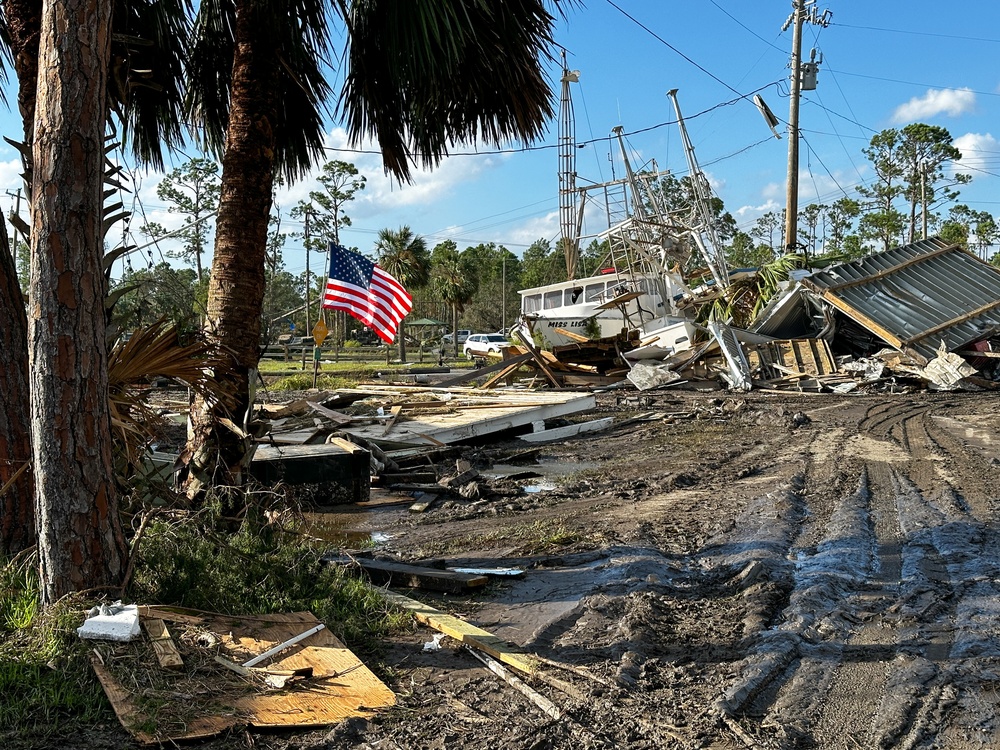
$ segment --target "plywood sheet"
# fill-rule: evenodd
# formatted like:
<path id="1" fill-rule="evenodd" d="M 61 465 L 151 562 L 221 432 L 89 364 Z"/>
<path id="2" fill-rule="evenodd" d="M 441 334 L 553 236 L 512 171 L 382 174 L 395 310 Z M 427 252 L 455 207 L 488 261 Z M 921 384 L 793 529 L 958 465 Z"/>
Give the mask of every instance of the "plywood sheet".
<path id="1" fill-rule="evenodd" d="M 187 665 L 184 676 L 172 671 L 166 696 L 184 696 L 185 704 L 183 717 L 151 715 L 148 709 L 150 690 L 143 675 L 123 673 L 122 664 L 143 665 L 143 661 L 122 650 L 149 650 L 148 670 L 159 669 L 149 643 L 141 640 L 130 644 L 98 644 L 93 662 L 95 670 L 122 724 L 142 743 L 151 744 L 210 737 L 238 725 L 259 728 L 325 727 L 352 716 L 370 716 L 373 710 L 394 705 L 395 695 L 349 650 L 326 628 L 258 666 L 283 670 L 313 667 L 313 677 L 276 690 L 265 687 L 261 680 L 241 678 L 213 665 L 212 656 L 219 655 L 239 664 L 317 625 L 319 621 L 309 612 L 246 617 L 237 617 L 158 607 L 140 607 L 140 617 L 171 622 Z"/>
<path id="2" fill-rule="evenodd" d="M 347 432 L 377 444 L 384 443 L 407 445 L 450 444 L 553 418 L 562 417 L 589 411 L 595 408 L 596 403 L 594 395 L 567 392 L 496 390 L 486 393 L 469 389 L 450 389 L 452 399 L 437 408 L 404 409 L 390 425 L 351 425 L 343 428 Z M 399 388 L 378 390 L 372 387 L 372 395 L 393 395 L 419 392 L 415 390 L 405 391 Z"/>

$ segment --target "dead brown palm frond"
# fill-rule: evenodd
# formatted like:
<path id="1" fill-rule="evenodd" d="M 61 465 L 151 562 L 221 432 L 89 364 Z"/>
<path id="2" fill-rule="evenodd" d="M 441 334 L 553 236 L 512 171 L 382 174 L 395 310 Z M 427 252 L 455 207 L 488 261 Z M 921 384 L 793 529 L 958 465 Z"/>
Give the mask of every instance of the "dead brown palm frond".
<path id="1" fill-rule="evenodd" d="M 166 378 L 183 384 L 228 409 L 234 402 L 230 394 L 218 387 L 216 378 L 229 365 L 211 344 L 201 341 L 181 345 L 175 324 L 162 319 L 150 325 L 134 330 L 127 341 L 120 341 L 113 346 L 108 357 L 109 404 L 116 437 L 129 463 L 134 465 L 140 449 L 154 436 L 163 419 L 146 403 L 146 392 L 141 388 L 159 378 Z"/>

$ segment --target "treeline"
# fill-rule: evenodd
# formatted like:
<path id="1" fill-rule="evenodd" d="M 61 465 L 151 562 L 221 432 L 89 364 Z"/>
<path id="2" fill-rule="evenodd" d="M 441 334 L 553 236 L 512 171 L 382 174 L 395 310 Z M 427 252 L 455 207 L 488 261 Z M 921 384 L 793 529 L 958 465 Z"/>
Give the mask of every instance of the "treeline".
<path id="1" fill-rule="evenodd" d="M 500 243 L 485 243 L 460 249 L 451 239 L 429 248 L 427 241 L 408 226 L 381 229 L 372 247 L 350 248 L 366 255 L 403 282 L 416 301 L 411 317 L 439 320 L 450 327 L 496 332 L 512 325 L 521 309 L 518 290 L 565 280 L 564 256 L 546 239 L 538 239 L 519 256 Z M 180 229 L 169 230 L 160 223 L 145 223 L 140 230 L 147 242 L 122 260 L 122 270 L 112 283 L 114 321 L 124 330 L 138 329 L 163 317 L 177 324 L 181 333 L 193 335 L 201 328 L 206 310 L 210 272 L 203 258 L 212 244 L 213 218 L 218 208 L 220 180 L 218 164 L 198 157 L 167 174 L 157 188 L 157 196 L 183 221 Z M 319 302 L 326 283 L 326 249 L 329 242 L 340 242 L 340 230 L 352 224 L 348 211 L 354 196 L 365 188 L 366 180 L 350 162 L 332 161 L 325 164 L 318 179 L 320 188 L 286 212 L 300 229 L 290 231 L 282 212 L 272 208 L 265 271 L 265 293 L 261 323 L 262 344 L 273 343 L 282 334 L 308 335 L 319 314 Z M 586 273 L 595 272 L 606 254 L 606 243 L 593 242 L 582 251 L 580 268 Z M 333 336 L 342 340 L 358 335 L 360 324 L 327 314 Z M 285 253 L 300 253 L 307 249 L 311 260 L 309 272 L 292 273 L 286 268 Z M 27 245 L 18 245 L 19 278 L 26 293 L 28 278 Z"/>
<path id="2" fill-rule="evenodd" d="M 958 202 L 959 188 L 972 178 L 956 168 L 962 157 L 945 128 L 918 123 L 877 133 L 863 150 L 875 179 L 829 203 L 809 203 L 799 212 L 796 250 L 808 257 L 857 257 L 920 238 L 926 231 L 966 245 L 986 260 L 994 259 L 1000 228 L 992 215 Z M 353 248 L 374 260 L 404 283 L 416 300 L 411 319 L 439 320 L 450 329 L 503 330 L 515 321 L 520 309 L 518 290 L 558 282 L 565 278 L 564 256 L 549 239 L 539 239 L 519 255 L 497 242 L 459 248 L 451 239 L 432 246 L 409 226 L 382 229 L 371 247 Z M 165 316 L 193 334 L 202 326 L 209 278 L 202 259 L 211 242 L 212 218 L 218 209 L 219 176 L 217 163 L 197 157 L 165 176 L 156 193 L 184 222 L 178 231 L 148 222 L 141 229 L 151 244 L 143 252 L 126 257 L 124 272 L 116 284 L 115 318 L 125 328 L 140 327 Z M 332 161 L 322 166 L 317 189 L 288 212 L 302 230 L 288 231 L 278 210 L 271 215 L 266 266 L 266 288 L 261 324 L 263 344 L 285 333 L 308 335 L 319 314 L 319 300 L 325 284 L 325 250 L 329 242 L 339 242 L 340 229 L 351 226 L 350 205 L 367 181 L 350 162 Z M 731 267 L 756 267 L 785 253 L 785 211 L 767 211 L 744 231 L 716 196 L 709 207 Z M 693 219 L 693 197 L 688 179 L 666 175 L 655 183 L 659 201 L 681 223 Z M 580 275 L 594 274 L 607 259 L 607 243 L 594 241 L 581 250 Z M 291 243 L 307 249 L 313 262 L 308 272 L 288 272 L 283 254 Z M 341 341 L 359 334 L 359 324 L 333 317 L 332 335 Z M 165 256 L 181 261 L 182 267 L 153 261 L 157 244 Z M 22 283 L 27 284 L 26 247 L 20 247 Z"/>

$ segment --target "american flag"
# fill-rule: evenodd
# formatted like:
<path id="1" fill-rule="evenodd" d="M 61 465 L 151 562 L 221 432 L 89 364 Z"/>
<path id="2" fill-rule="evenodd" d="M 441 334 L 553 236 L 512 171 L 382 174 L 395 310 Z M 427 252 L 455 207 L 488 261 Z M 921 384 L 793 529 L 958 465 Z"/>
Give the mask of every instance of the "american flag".
<path id="1" fill-rule="evenodd" d="M 412 297 L 397 280 L 360 254 L 350 251 L 334 243 L 330 243 L 330 268 L 322 306 L 328 309 L 343 310 L 369 327 L 387 344 L 394 340 L 399 323 L 409 313 L 413 306 Z"/>

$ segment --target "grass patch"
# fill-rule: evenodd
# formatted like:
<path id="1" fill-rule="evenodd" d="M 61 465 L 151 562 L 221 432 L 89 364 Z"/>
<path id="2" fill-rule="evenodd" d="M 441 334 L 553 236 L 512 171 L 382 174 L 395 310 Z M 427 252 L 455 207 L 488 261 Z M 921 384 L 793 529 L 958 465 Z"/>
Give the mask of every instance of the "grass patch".
<path id="1" fill-rule="evenodd" d="M 38 608 L 39 594 L 34 558 L 26 557 L 6 562 L 0 568 L 0 714 L 0 747 L 50 747 L 94 724 L 114 720 L 114 716 L 89 665 L 89 646 L 77 637 L 75 630 L 84 620 L 83 605 L 70 596 L 42 613 Z"/>
<path id="2" fill-rule="evenodd" d="M 142 541 L 129 599 L 152 604 L 170 604 L 226 614 L 263 614 L 309 610 L 351 647 L 375 652 L 379 639 L 409 620 L 393 611 L 368 585 L 334 567 L 321 565 L 319 558 L 326 545 L 318 549 L 286 529 L 245 521 L 236 533 L 226 536 L 214 530 L 209 517 L 184 515 L 152 522 Z"/>
<path id="3" fill-rule="evenodd" d="M 139 544 L 135 572 L 125 601 L 189 607 L 226 614 L 254 615 L 308 610 L 375 669 L 384 636 L 412 625 L 412 616 L 391 607 L 371 586 L 335 568 L 321 565 L 318 558 L 328 545 L 313 547 L 299 534 L 254 520 L 260 516 L 253 509 L 235 533 L 218 532 L 211 513 L 163 515 L 149 524 Z M 140 728 L 152 734 L 184 721 L 188 708 L 169 682 L 177 678 L 160 670 L 145 638 L 124 645 L 81 641 L 75 631 L 94 602 L 71 596 L 41 612 L 38 607 L 39 594 L 34 559 L 19 559 L 0 565 L 0 748 L 33 748 L 65 746 L 65 740 L 100 725 L 117 725 L 117 720 L 89 663 L 91 648 L 98 647 L 123 684 L 143 686 L 137 691 L 149 724 Z M 219 679 L 217 664 L 210 676 L 206 665 L 204 682 L 210 687 Z"/>
<path id="4" fill-rule="evenodd" d="M 268 385 L 268 391 L 303 391 L 313 388 L 313 375 L 309 373 L 304 373 L 281 377 Z M 357 374 L 353 377 L 344 375 L 321 375 L 317 378 L 316 387 L 321 390 L 334 390 L 342 388 L 355 388 L 360 381 L 369 379 L 371 375 Z"/>

